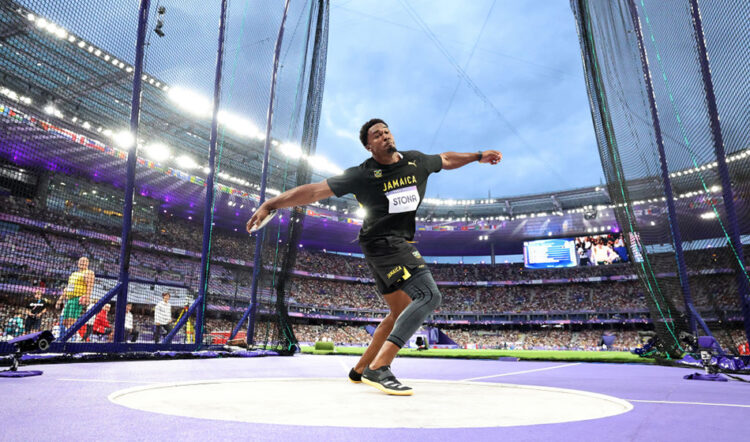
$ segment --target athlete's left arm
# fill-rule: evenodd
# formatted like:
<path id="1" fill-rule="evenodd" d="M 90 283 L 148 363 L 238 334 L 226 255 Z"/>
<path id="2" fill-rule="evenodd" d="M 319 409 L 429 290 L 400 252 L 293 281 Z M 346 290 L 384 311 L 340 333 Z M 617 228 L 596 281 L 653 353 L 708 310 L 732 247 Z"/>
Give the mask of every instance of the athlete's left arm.
<path id="1" fill-rule="evenodd" d="M 479 152 L 471 153 L 444 152 L 440 154 L 442 161 L 442 169 L 448 170 L 458 168 L 475 161 L 482 163 L 496 165 L 502 160 L 502 153 L 495 150 L 488 150 L 481 152 L 481 157 Z"/>

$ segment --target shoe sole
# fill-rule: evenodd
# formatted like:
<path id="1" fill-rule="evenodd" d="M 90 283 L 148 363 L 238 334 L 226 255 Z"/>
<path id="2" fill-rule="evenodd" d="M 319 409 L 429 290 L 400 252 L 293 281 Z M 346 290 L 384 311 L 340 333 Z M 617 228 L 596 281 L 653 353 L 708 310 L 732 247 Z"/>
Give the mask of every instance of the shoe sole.
<path id="1" fill-rule="evenodd" d="M 366 384 L 376 388 L 385 393 L 390 395 L 405 396 L 410 396 L 413 394 L 413 390 L 400 391 L 396 390 L 392 390 L 385 387 L 378 383 L 368 380 L 363 377 L 362 382 Z"/>
<path id="2" fill-rule="evenodd" d="M 358 384 L 363 382 L 361 381 L 359 381 L 349 378 L 349 380 L 351 383 Z"/>

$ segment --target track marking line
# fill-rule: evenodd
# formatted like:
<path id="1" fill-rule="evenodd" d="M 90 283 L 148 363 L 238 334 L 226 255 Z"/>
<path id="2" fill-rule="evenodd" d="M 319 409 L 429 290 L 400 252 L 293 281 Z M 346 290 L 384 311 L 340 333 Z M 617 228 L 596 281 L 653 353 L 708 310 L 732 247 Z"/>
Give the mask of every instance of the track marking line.
<path id="1" fill-rule="evenodd" d="M 667 404 L 690 405 L 720 406 L 727 407 L 750 408 L 750 405 L 742 404 L 736 404 L 714 403 L 695 402 L 677 401 L 672 401 L 650 400 L 645 400 L 625 399 L 626 401 L 640 403 L 646 403 Z"/>
<path id="2" fill-rule="evenodd" d="M 88 382 L 101 383 L 118 383 L 141 384 L 155 384 L 161 382 L 147 381 L 137 381 L 117 380 L 95 379 L 86 379 L 64 378 L 59 378 L 56 380 L 63 381 Z"/>
<path id="3" fill-rule="evenodd" d="M 472 381 L 491 378 L 508 376 L 536 372 L 550 370 L 567 367 L 579 365 L 582 363 L 578 362 L 576 363 L 572 363 L 553 366 L 535 369 L 505 373 L 493 375 L 483 376 L 464 379 L 460 380 L 463 382 L 468 381 Z"/>

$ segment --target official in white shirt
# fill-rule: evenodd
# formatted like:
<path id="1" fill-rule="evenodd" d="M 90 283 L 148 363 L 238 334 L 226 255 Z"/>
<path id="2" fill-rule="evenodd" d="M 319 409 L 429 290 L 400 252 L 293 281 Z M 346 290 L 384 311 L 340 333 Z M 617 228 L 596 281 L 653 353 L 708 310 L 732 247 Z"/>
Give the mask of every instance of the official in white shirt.
<path id="1" fill-rule="evenodd" d="M 132 309 L 132 304 L 128 303 L 126 306 L 126 310 L 124 326 L 125 330 L 125 340 L 133 343 L 137 341 L 139 335 L 138 331 L 134 329 L 133 315 L 131 311 Z"/>
<path id="2" fill-rule="evenodd" d="M 169 292 L 164 292 L 162 295 L 162 301 L 156 304 L 155 310 L 154 323 L 155 323 L 154 338 L 155 343 L 159 343 L 162 336 L 168 334 L 171 329 L 171 323 L 172 319 L 171 308 L 169 301 L 171 296 Z"/>

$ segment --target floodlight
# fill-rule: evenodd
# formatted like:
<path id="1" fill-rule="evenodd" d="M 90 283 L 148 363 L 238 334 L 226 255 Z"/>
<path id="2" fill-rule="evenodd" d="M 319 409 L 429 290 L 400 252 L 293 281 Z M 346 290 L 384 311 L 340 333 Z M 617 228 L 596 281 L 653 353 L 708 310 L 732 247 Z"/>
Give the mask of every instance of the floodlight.
<path id="1" fill-rule="evenodd" d="M 171 152 L 168 146 L 162 143 L 153 143 L 146 146 L 145 152 L 148 157 L 154 160 L 158 161 L 162 161 L 168 159 L 171 153 Z"/>
<path id="2" fill-rule="evenodd" d="M 113 139 L 118 146 L 128 149 L 132 147 L 134 144 L 135 139 L 134 138 L 129 130 L 123 130 L 113 135 Z"/>
<path id="3" fill-rule="evenodd" d="M 182 168 L 187 169 L 192 169 L 198 167 L 197 163 L 190 157 L 186 155 L 185 155 L 178 157 L 176 160 L 177 165 Z"/>
<path id="4" fill-rule="evenodd" d="M 205 117 L 210 115 L 211 103 L 208 99 L 196 92 L 182 87 L 175 87 L 170 89 L 168 95 L 169 99 L 182 109 L 197 116 Z"/>
<path id="5" fill-rule="evenodd" d="M 281 152 L 287 156 L 291 158 L 300 158 L 303 154 L 301 147 L 293 143 L 283 143 L 280 147 Z"/>
<path id="6" fill-rule="evenodd" d="M 59 118 L 63 118 L 63 114 L 52 104 L 50 103 L 43 108 L 44 112 L 48 114 Z"/>

